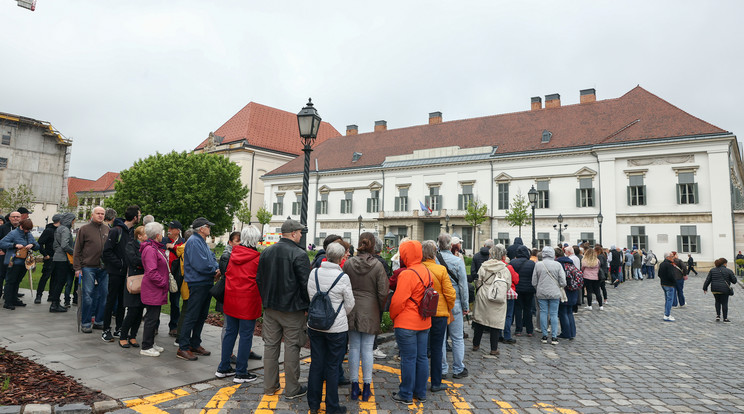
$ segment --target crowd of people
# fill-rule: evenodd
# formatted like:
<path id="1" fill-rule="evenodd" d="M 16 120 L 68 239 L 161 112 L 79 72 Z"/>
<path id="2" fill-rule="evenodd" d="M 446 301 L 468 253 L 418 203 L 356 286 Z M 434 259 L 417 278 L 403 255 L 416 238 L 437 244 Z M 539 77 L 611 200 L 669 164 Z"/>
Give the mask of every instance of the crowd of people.
<path id="1" fill-rule="evenodd" d="M 306 395 L 310 412 L 319 412 L 325 382 L 325 402 L 328 413 L 346 413 L 338 398 L 338 386 L 350 385 L 350 399 L 366 401 L 372 397 L 373 358 L 386 357 L 377 347 L 383 313 L 389 311 L 401 364 L 400 386 L 391 399 L 404 404 L 426 400 L 426 393 L 447 390 L 442 378 L 461 379 L 469 375 L 465 362 L 465 320 L 473 322 L 472 352 L 479 351 L 483 334 L 489 332 L 489 346 L 483 358 L 498 358 L 500 343 L 515 344 L 519 336 L 533 337 L 537 320 L 543 344 L 559 345 L 559 339 L 572 340 L 578 335 L 574 316 L 583 304 L 591 312 L 594 299 L 602 312 L 608 302 L 607 281 L 616 288 L 626 281 L 658 278 L 665 294 L 664 321 L 674 321 L 671 308 L 686 306 L 684 287 L 689 272 L 696 272 L 691 255 L 685 264 L 676 252 L 665 253 L 661 263 L 652 251 L 583 245 L 529 249 L 519 237 L 508 248 L 487 239 L 474 256 L 468 273 L 459 239 L 443 232 L 436 240 L 402 240 L 390 266 L 381 256 L 383 241 L 369 232 L 361 233 L 356 249 L 336 234 L 327 237 L 312 263 L 300 243 L 304 226 L 291 218 L 281 225 L 281 240 L 261 252 L 257 249 L 262 233 L 252 225 L 230 235 L 227 247 L 218 261 L 206 241 L 214 224 L 199 216 L 185 232 L 177 220 L 164 225 L 146 215 L 142 220 L 139 206 L 131 205 L 121 218 L 99 206 L 93 209 L 90 222 L 81 227 L 73 241 L 74 213 L 57 214 L 36 242 L 29 231 L 34 227 L 25 208 L 11 213 L 0 229 L 0 255 L 5 256 L 0 272 L 4 280 L 4 308 L 11 310 L 24 305 L 17 290 L 33 250 L 42 252 L 43 268 L 35 302 L 40 304 L 45 283 L 49 282 L 50 313 L 63 313 L 79 301 L 81 317 L 79 328 L 85 334 L 99 328 L 103 342 L 117 342 L 121 348 L 139 348 L 142 356 L 157 357 L 166 351 L 154 341 L 159 331 L 161 307 L 170 303 L 169 335 L 175 339 L 176 357 L 190 362 L 212 354 L 201 345 L 202 331 L 213 296 L 224 316 L 221 352 L 215 375 L 241 384 L 258 378 L 247 370 L 248 359 L 264 359 L 264 394 L 280 392 L 279 369 L 280 346 L 284 344 L 285 397 L 290 400 Z M 709 273 L 702 289 L 713 292 L 717 321 L 728 322 L 728 298 L 737 279 L 721 257 Z M 307 386 L 300 384 L 300 351 L 309 337 L 311 357 Z M 262 317 L 263 357 L 252 351 L 252 340 L 258 317 Z M 342 363 L 348 351 L 348 379 Z M 137 340 L 140 324 L 144 324 L 141 344 Z"/>

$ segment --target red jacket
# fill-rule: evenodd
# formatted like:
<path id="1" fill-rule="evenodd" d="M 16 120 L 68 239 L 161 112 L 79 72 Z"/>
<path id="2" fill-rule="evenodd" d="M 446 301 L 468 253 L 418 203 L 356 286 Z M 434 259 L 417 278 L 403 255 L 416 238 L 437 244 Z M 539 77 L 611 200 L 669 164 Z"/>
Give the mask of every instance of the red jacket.
<path id="1" fill-rule="evenodd" d="M 245 320 L 254 320 L 261 316 L 262 310 L 262 303 L 256 280 L 256 276 L 260 255 L 258 251 L 241 245 L 233 246 L 229 262 L 225 273 L 225 294 L 223 311 L 226 315 Z"/>

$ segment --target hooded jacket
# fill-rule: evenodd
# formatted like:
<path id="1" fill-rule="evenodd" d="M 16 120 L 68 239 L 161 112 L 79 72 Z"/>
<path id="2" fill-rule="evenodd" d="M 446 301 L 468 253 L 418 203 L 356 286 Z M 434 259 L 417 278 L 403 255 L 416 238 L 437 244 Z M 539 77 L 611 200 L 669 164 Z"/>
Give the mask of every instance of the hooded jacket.
<path id="1" fill-rule="evenodd" d="M 452 309 L 454 308 L 456 299 L 456 293 L 449 276 L 444 266 L 437 264 L 434 259 L 429 259 L 422 262 L 432 274 L 433 278 L 433 287 L 439 294 L 439 299 L 436 316 L 439 317 L 450 317 Z"/>
<path id="2" fill-rule="evenodd" d="M 111 275 L 123 276 L 127 275 L 127 260 L 126 247 L 129 243 L 132 233 L 131 229 L 125 224 L 124 220 L 120 218 L 116 218 L 113 223 L 113 227 L 109 232 L 108 237 L 104 245 L 102 256 L 107 272 Z"/>
<path id="3" fill-rule="evenodd" d="M 332 305 L 334 312 L 339 309 L 333 324 L 329 330 L 315 330 L 320 332 L 335 333 L 347 332 L 349 330 L 348 315 L 355 306 L 355 300 L 348 274 L 344 274 L 332 289 L 330 289 L 333 283 L 339 275 L 343 272 L 340 265 L 326 260 L 321 263 L 320 267 L 313 269 L 309 272 L 306 294 L 310 297 L 314 297 L 319 287 L 321 291 L 328 292 L 328 296 L 331 300 Z M 308 326 L 308 329 L 315 329 Z"/>
<path id="4" fill-rule="evenodd" d="M 520 246 L 524 246 L 523 241 L 521 237 L 516 237 L 514 240 L 514 244 L 511 245 L 507 247 L 507 257 L 511 260 L 517 257 L 517 253 L 519 249 Z"/>
<path id="5" fill-rule="evenodd" d="M 487 296 L 490 286 L 496 283 L 500 283 L 507 288 L 511 287 L 512 283 L 512 274 L 506 263 L 497 259 L 492 259 L 487 261 L 481 266 L 476 283 L 477 290 L 474 305 L 473 321 L 486 326 L 497 329 L 504 329 L 505 321 L 507 310 L 507 302 L 502 303 L 498 303 L 490 301 Z M 497 281 L 497 279 L 506 281 L 506 284 Z"/>
<path id="6" fill-rule="evenodd" d="M 424 292 L 431 280 L 432 276 L 428 270 L 422 263 L 422 248 L 421 243 L 412 239 L 401 244 L 399 249 L 400 257 L 407 267 L 399 275 L 395 292 L 392 297 L 390 307 L 390 316 L 394 323 L 393 327 L 417 331 L 431 329 L 431 318 L 422 318 L 419 313 L 418 306 L 423 297 Z"/>
<path id="7" fill-rule="evenodd" d="M 260 254 L 256 249 L 237 244 L 232 249 L 225 273 L 225 291 L 223 309 L 224 313 L 235 318 L 246 320 L 254 320 L 261 316 L 262 304 L 256 281 L 256 274 L 259 264 Z"/>
<path id="8" fill-rule="evenodd" d="M 542 261 L 538 262 L 535 266 L 532 277 L 532 285 L 536 287 L 536 295 L 537 299 L 561 299 L 561 289 L 567 285 L 566 280 L 566 276 L 562 265 L 555 261 L 555 252 L 553 248 L 549 246 L 545 246 L 542 251 Z"/>
<path id="9" fill-rule="evenodd" d="M 278 242 L 263 251 L 259 262 L 256 280 L 264 307 L 278 311 L 287 312 L 305 311 L 309 308 L 308 285 L 308 276 L 310 272 L 310 262 L 305 250 L 293 241 L 287 238 L 281 238 Z M 186 257 L 188 261 L 188 251 Z"/>
<path id="10" fill-rule="evenodd" d="M 40 252 L 43 256 L 47 256 L 52 257 L 54 254 L 54 234 L 57 228 L 53 223 L 48 223 L 38 240 L 40 247 Z"/>
<path id="11" fill-rule="evenodd" d="M 468 282 L 471 283 L 478 277 L 478 272 L 482 264 L 487 261 L 490 257 L 490 249 L 484 246 L 475 254 L 473 256 L 471 264 L 471 269 L 470 273 L 468 277 Z"/>
<path id="12" fill-rule="evenodd" d="M 169 279 L 168 264 L 163 251 L 164 245 L 154 240 L 148 240 L 140 244 L 140 250 L 144 272 L 144 276 L 142 280 L 140 297 L 143 304 L 156 306 L 167 304 L 169 288 Z"/>
<path id="13" fill-rule="evenodd" d="M 346 260 L 343 269 L 350 279 L 355 301 L 354 308 L 348 316 L 349 330 L 376 335 L 380 333 L 380 315 L 387 299 L 389 288 L 387 276 L 384 268 L 378 259 L 372 254 L 361 252 L 359 254 Z"/>
<path id="14" fill-rule="evenodd" d="M 54 234 L 54 242 L 53 247 L 54 249 L 53 262 L 67 262 L 68 260 L 67 254 L 73 255 L 74 251 L 74 244 L 71 231 L 72 223 L 76 217 L 74 213 L 64 213 L 60 220 L 60 224 Z"/>
<path id="15" fill-rule="evenodd" d="M 514 270 L 519 274 L 519 281 L 514 290 L 519 294 L 525 293 L 526 294 L 535 294 L 535 289 L 532 283 L 532 277 L 535 266 L 535 262 L 529 259 L 531 258 L 530 250 L 525 246 L 520 246 L 517 250 L 515 258 L 510 261 L 510 264 Z"/>

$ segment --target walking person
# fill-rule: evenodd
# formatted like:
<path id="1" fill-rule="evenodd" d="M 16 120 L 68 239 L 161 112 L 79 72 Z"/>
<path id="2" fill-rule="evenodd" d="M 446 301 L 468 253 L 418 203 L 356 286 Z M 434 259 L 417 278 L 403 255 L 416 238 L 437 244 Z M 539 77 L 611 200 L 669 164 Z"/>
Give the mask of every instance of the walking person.
<path id="1" fill-rule="evenodd" d="M 594 249 L 587 249 L 582 260 L 581 267 L 583 274 L 587 295 L 587 303 L 586 310 L 592 310 L 592 295 L 595 295 L 600 310 L 603 310 L 603 300 L 601 291 L 599 278 L 600 268 L 600 262 Z"/>
<path id="2" fill-rule="evenodd" d="M 664 321 L 670 322 L 674 322 L 675 318 L 671 315 L 671 311 L 673 302 L 676 297 L 676 279 L 677 267 L 674 263 L 674 252 L 666 252 L 664 255 L 664 261 L 659 265 L 658 274 L 661 286 L 664 292 L 665 296 Z"/>
<path id="3" fill-rule="evenodd" d="M 8 267 L 6 275 L 4 298 L 5 298 L 4 309 L 15 310 L 16 307 L 23 307 L 27 305 L 18 298 L 18 293 L 19 285 L 27 270 L 25 266 L 25 260 L 28 255 L 32 254 L 31 250 L 39 250 L 40 246 L 35 240 L 31 232 L 34 223 L 29 219 L 22 219 L 18 227 L 0 240 L 0 247 L 5 253 L 4 262 L 4 266 Z"/>
<path id="4" fill-rule="evenodd" d="M 489 353 L 485 354 L 483 358 L 495 358 L 500 354 L 498 347 L 499 338 L 505 325 L 507 310 L 507 292 L 511 289 L 513 276 L 518 280 L 519 275 L 506 265 L 507 255 L 506 248 L 501 244 L 497 244 L 490 249 L 489 255 L 490 259 L 482 264 L 478 273 L 478 277 L 475 282 L 476 286 L 476 296 L 474 301 L 473 324 L 474 333 L 473 338 L 473 351 L 478 351 L 484 331 L 489 331 L 490 347 Z M 494 288 L 498 293 L 495 298 L 490 296 Z"/>
<path id="5" fill-rule="evenodd" d="M 522 246 L 517 249 L 515 258 L 510 261 L 510 265 L 518 274 L 519 278 L 515 290 L 517 294 L 517 298 L 515 302 L 515 336 L 521 336 L 524 328 L 528 337 L 532 337 L 534 330 L 532 309 L 535 298 L 535 288 L 532 284 L 532 277 L 536 262 L 531 260 L 531 251 L 526 246 Z"/>
<path id="6" fill-rule="evenodd" d="M 165 349 L 155 343 L 155 333 L 160 315 L 161 306 L 167 304 L 169 285 L 169 274 L 167 260 L 163 252 L 164 248 L 162 243 L 163 233 L 163 227 L 161 223 L 153 222 L 145 225 L 146 241 L 140 245 L 144 275 L 141 286 L 141 300 L 146 310 L 144 325 L 142 347 L 140 354 L 145 356 L 158 357 Z"/>
<path id="7" fill-rule="evenodd" d="M 709 271 L 703 286 L 704 293 L 707 294 L 707 290 L 709 286 L 714 297 L 716 314 L 716 322 L 721 322 L 721 312 L 723 315 L 723 322 L 731 322 L 728 318 L 728 306 L 729 296 L 733 295 L 733 289 L 730 285 L 738 283 L 736 277 L 732 271 L 726 267 L 727 261 L 725 258 L 720 258 L 715 261 L 715 267 Z"/>
<path id="8" fill-rule="evenodd" d="M 540 310 L 540 323 L 542 334 L 542 343 L 547 344 L 549 340 L 548 335 L 548 318 L 550 321 L 551 328 L 550 332 L 551 336 L 550 343 L 554 345 L 558 345 L 557 332 L 559 328 L 558 313 L 559 304 L 562 296 L 561 291 L 566 285 L 566 276 L 562 266 L 555 259 L 555 249 L 549 246 L 545 246 L 542 251 L 542 260 L 535 265 L 532 277 L 532 284 L 536 289 L 536 295 Z"/>
<path id="9" fill-rule="evenodd" d="M 71 229 L 75 220 L 75 213 L 62 213 L 60 219 L 60 224 L 54 233 L 53 249 L 54 251 L 52 258 L 53 264 L 53 271 L 50 286 L 50 292 L 49 296 L 52 301 L 49 311 L 55 313 L 59 313 L 66 312 L 70 305 L 69 288 L 66 292 L 64 306 L 60 305 L 62 291 L 66 284 L 72 285 L 74 273 L 70 259 L 74 251 L 74 244 Z"/>
<path id="10" fill-rule="evenodd" d="M 698 273 L 694 268 L 695 263 L 691 255 L 692 254 L 688 254 L 687 264 L 688 274 L 691 272 L 695 273 L 696 277 L 698 274 Z"/>
<path id="11" fill-rule="evenodd" d="M 339 265 L 346 253 L 344 246 L 339 243 L 331 243 L 326 249 L 326 260 L 321 263 L 320 267 L 308 272 L 307 293 L 308 297 L 313 297 L 319 292 L 326 292 L 336 314 L 332 324 L 329 329 L 324 330 L 312 328 L 308 323 L 308 334 L 311 346 L 311 362 L 308 376 L 307 399 L 311 413 L 318 413 L 322 401 L 323 385 L 325 381 L 325 400 L 326 412 L 330 414 L 347 412 L 346 407 L 339 404 L 338 391 L 338 379 L 339 369 L 345 353 L 348 336 L 349 324 L 347 315 L 351 312 L 355 305 L 355 299 L 350 279 L 344 272 Z M 368 356 L 371 362 L 371 343 Z M 356 368 L 351 371 L 358 371 L 358 360 Z M 366 316 L 375 316 L 370 313 Z M 368 379 L 366 374 L 364 380 Z M 378 264 L 377 260 L 373 259 Z"/>
<path id="12" fill-rule="evenodd" d="M 139 293 L 130 293 L 126 287 L 123 296 L 123 303 L 126 309 L 125 317 L 123 321 L 119 338 L 119 346 L 123 348 L 139 348 L 140 346 L 136 339 L 142 320 L 144 308 Z M 140 249 L 141 244 L 147 240 L 145 232 L 145 226 L 138 226 L 133 231 L 132 237 L 129 241 L 125 250 L 127 257 L 128 272 L 127 277 L 127 281 L 130 277 L 143 275 L 144 271 Z"/>

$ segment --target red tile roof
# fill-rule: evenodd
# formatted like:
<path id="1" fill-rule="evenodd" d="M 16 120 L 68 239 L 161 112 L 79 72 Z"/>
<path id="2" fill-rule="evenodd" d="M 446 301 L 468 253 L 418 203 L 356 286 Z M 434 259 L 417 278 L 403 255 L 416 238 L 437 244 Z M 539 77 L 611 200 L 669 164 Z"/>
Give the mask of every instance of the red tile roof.
<path id="1" fill-rule="evenodd" d="M 256 103 L 250 102 L 213 133 L 217 136 L 224 137 L 223 144 L 245 139 L 249 145 L 281 152 L 298 155 L 302 153 L 296 114 Z M 328 138 L 340 136 L 339 132 L 327 122 L 322 122 L 316 140 L 316 144 L 324 142 Z M 195 148 L 200 149 L 206 145 L 207 138 Z"/>
<path id="2" fill-rule="evenodd" d="M 96 180 L 92 180 L 73 177 L 68 177 L 68 202 L 71 207 L 77 205 L 77 198 L 75 194 L 79 192 L 95 192 L 114 191 L 115 183 L 120 178 L 120 174 L 116 172 L 107 172 Z"/>
<path id="3" fill-rule="evenodd" d="M 621 97 L 588 103 L 562 106 L 558 108 L 542 109 L 446 122 L 432 125 L 422 125 L 330 139 L 315 147 L 311 157 L 318 158 L 320 170 L 367 167 L 381 165 L 387 156 L 410 154 L 415 150 L 451 146 L 466 148 L 486 146 L 499 146 L 495 154 L 504 154 L 609 143 L 722 133 L 727 132 L 685 112 L 638 86 Z M 271 175 L 301 172 L 303 168 L 303 158 L 299 157 L 267 174 Z M 550 131 L 553 135 L 548 143 L 541 143 L 543 129 Z M 352 162 L 354 151 L 363 154 L 357 162 Z"/>

